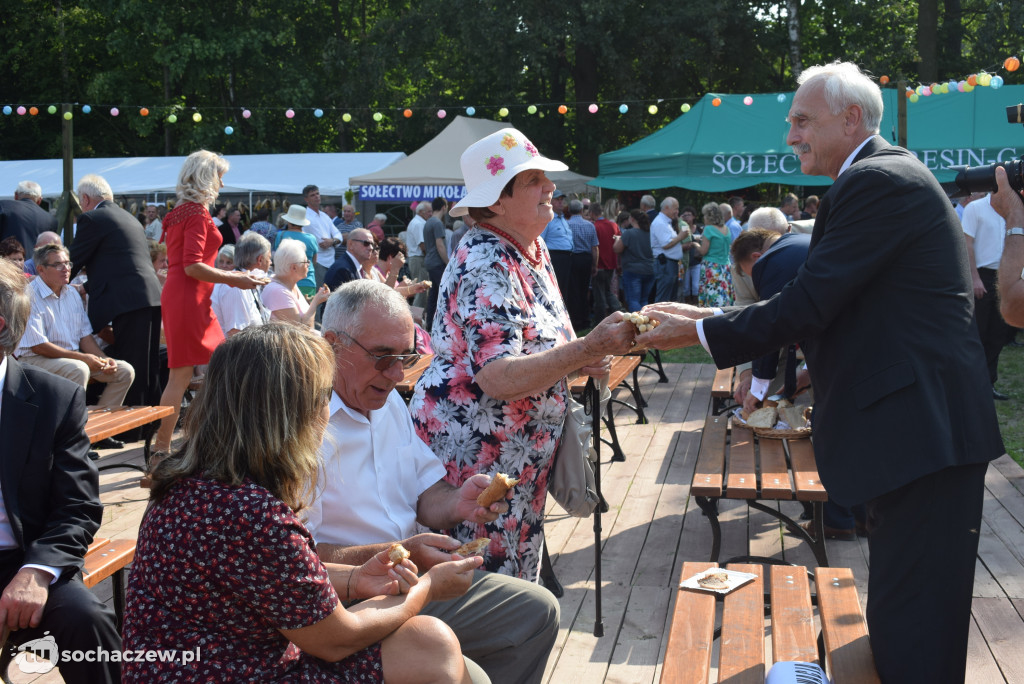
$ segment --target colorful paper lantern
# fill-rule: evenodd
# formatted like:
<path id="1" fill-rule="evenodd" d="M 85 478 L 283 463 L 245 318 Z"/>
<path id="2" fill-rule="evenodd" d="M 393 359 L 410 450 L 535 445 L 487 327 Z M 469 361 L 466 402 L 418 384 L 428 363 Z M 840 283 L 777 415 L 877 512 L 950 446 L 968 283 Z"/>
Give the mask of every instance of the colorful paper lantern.
<path id="1" fill-rule="evenodd" d="M 720 106 L 722 102 L 721 98 L 715 97 L 712 101 L 712 105 L 715 107 L 719 107 Z"/>
<path id="2" fill-rule="evenodd" d="M 90 105 L 83 105 L 82 108 L 82 112 L 85 114 L 91 113 L 92 109 Z"/>
<path id="3" fill-rule="evenodd" d="M 681 112 L 685 114 L 689 112 L 691 108 L 691 105 L 687 103 L 683 103 L 680 108 Z"/>
<path id="4" fill-rule="evenodd" d="M 994 89 L 999 89 L 1004 85 L 1004 81 L 1001 76 L 995 75 L 997 76 L 992 76 L 990 83 L 990 87 Z"/>
<path id="5" fill-rule="evenodd" d="M 619 105 L 619 110 L 620 114 L 624 114 L 628 112 L 628 105 L 624 104 Z"/>
<path id="6" fill-rule="evenodd" d="M 568 109 L 566 105 L 562 104 L 564 105 L 559 105 L 557 109 L 558 113 L 563 115 L 567 113 Z"/>
<path id="7" fill-rule="evenodd" d="M 978 85 L 985 87 L 989 87 L 991 80 L 991 75 L 987 73 L 983 72 L 978 75 Z"/>
<path id="8" fill-rule="evenodd" d="M 119 115 L 119 110 L 117 107 L 113 107 L 110 111 L 110 115 L 115 117 Z"/>
<path id="9" fill-rule="evenodd" d="M 437 113 L 437 117 L 440 119 L 444 119 L 446 116 L 446 112 L 444 109 L 440 109 Z"/>
<path id="10" fill-rule="evenodd" d="M 650 106 L 649 104 L 648 110 L 649 114 L 653 115 L 657 114 L 658 110 L 658 108 L 655 104 L 651 104 Z"/>
<path id="11" fill-rule="evenodd" d="M 1011 56 L 1006 59 L 1003 64 L 1004 68 L 1009 72 L 1013 72 L 1017 70 L 1020 66 L 1020 60 L 1015 56 Z"/>
<path id="12" fill-rule="evenodd" d="M 971 84 L 969 81 L 964 84 L 964 88 L 963 91 L 966 92 L 971 92 L 975 88 L 975 84 Z"/>
<path id="13" fill-rule="evenodd" d="M 147 108 L 144 107 L 140 109 L 140 115 L 144 117 L 148 116 L 150 112 L 151 111 Z"/>
<path id="14" fill-rule="evenodd" d="M 201 113 L 197 112 L 195 112 L 192 116 L 193 122 L 198 123 L 202 121 L 202 117 Z"/>
<path id="15" fill-rule="evenodd" d="M 748 96 L 744 97 L 743 101 L 744 105 L 748 106 L 752 105 L 753 101 L 752 97 L 748 95 Z"/>
<path id="16" fill-rule="evenodd" d="M 170 114 L 167 118 L 167 122 L 171 124 L 173 124 L 177 122 L 177 116 L 174 114 Z"/>
<path id="17" fill-rule="evenodd" d="M 781 93 L 777 95 L 777 100 L 780 104 L 781 103 L 785 102 L 786 98 L 785 94 Z"/>
<path id="18" fill-rule="evenodd" d="M 378 112 L 375 112 L 372 116 L 372 117 L 375 122 L 379 122 L 382 121 L 383 117 L 382 113 Z"/>
<path id="19" fill-rule="evenodd" d="M 27 111 L 25 107 L 23 106 L 19 106 L 16 111 L 17 111 L 18 115 L 22 115 L 21 116 L 25 115 Z"/>
<path id="20" fill-rule="evenodd" d="M 957 84 L 957 88 L 958 92 L 966 92 L 966 88 L 967 84 L 965 80 L 960 80 Z"/>
<path id="21" fill-rule="evenodd" d="M 914 103 L 918 102 L 919 98 L 919 95 L 915 92 L 911 94 L 909 98 L 910 102 Z"/>
<path id="22" fill-rule="evenodd" d="M 224 129 L 224 133 L 227 135 L 232 135 L 234 131 L 233 127 L 227 125 Z"/>
<path id="23" fill-rule="evenodd" d="M 351 114 L 346 112 L 342 116 L 342 121 L 346 123 L 347 123 L 351 122 L 352 118 Z"/>
<path id="24" fill-rule="evenodd" d="M 54 105 L 49 105 L 47 108 L 47 112 L 52 115 L 52 114 L 56 114 L 58 108 Z"/>
<path id="25" fill-rule="evenodd" d="M 882 75 L 879 80 L 880 84 L 884 85 L 888 84 L 890 80 L 888 76 L 886 75 Z"/>
<path id="26" fill-rule="evenodd" d="M 597 112 L 599 108 L 597 104 L 593 103 L 588 106 L 588 109 L 589 113 L 593 114 L 597 113 Z"/>
<path id="27" fill-rule="evenodd" d="M 967 84 L 973 87 L 978 85 L 977 75 L 973 74 L 967 78 Z"/>
<path id="28" fill-rule="evenodd" d="M 533 115 L 537 113 L 537 109 L 536 105 L 528 105 L 527 110 L 528 114 Z"/>
<path id="29" fill-rule="evenodd" d="M 474 116 L 476 112 L 475 108 L 471 106 L 465 109 L 467 116 Z"/>
<path id="30" fill-rule="evenodd" d="M 412 110 L 408 108 L 405 108 L 403 112 L 403 116 L 406 118 L 411 118 L 413 114 Z"/>
<path id="31" fill-rule="evenodd" d="M 251 111 L 247 109 L 243 109 L 242 114 L 243 118 L 248 119 L 251 117 Z"/>
<path id="32" fill-rule="evenodd" d="M 290 108 L 286 110 L 285 115 L 288 119 L 291 119 L 295 117 L 295 113 L 294 110 Z"/>
<path id="33" fill-rule="evenodd" d="M 322 109 L 318 108 L 314 110 L 314 116 L 317 118 L 322 118 L 322 117 L 324 113 Z"/>
<path id="34" fill-rule="evenodd" d="M 63 118 L 68 121 L 72 120 L 73 116 L 72 112 L 68 111 L 63 113 Z"/>
<path id="35" fill-rule="evenodd" d="M 3 114 L 8 115 L 12 114 L 13 110 L 11 106 L 7 105 L 3 107 Z"/>
<path id="36" fill-rule="evenodd" d="M 33 116 L 34 116 L 38 115 L 39 111 L 37 107 L 33 106 L 29 108 L 29 114 Z"/>
<path id="37" fill-rule="evenodd" d="M 509 113 L 509 109 L 505 107 L 501 107 L 498 112 L 498 116 L 502 118 L 508 117 Z"/>

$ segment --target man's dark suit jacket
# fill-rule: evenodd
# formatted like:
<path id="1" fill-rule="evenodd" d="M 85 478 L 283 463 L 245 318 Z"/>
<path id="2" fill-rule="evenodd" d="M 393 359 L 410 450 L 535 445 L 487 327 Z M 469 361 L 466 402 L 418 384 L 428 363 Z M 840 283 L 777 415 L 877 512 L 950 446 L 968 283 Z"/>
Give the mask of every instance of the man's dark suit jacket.
<path id="1" fill-rule="evenodd" d="M 0 200 L 0 240 L 12 236 L 16 237 L 25 249 L 27 259 L 32 257 L 36 241 L 40 233 L 47 231 L 57 232 L 57 222 L 56 218 L 36 204 L 31 198 L 15 200 Z"/>
<path id="2" fill-rule="evenodd" d="M 972 320 L 973 300 L 965 242 L 954 212 L 931 173 L 913 155 L 874 136 L 820 201 L 807 259 L 794 280 L 770 300 L 704 320 L 703 330 L 717 367 L 727 368 L 797 341 L 802 345 L 815 387 L 814 446 L 819 473 L 831 497 L 842 506 L 861 503 L 946 467 L 985 462 L 1003 454 L 982 348 Z"/>
<path id="3" fill-rule="evenodd" d="M 75 383 L 32 367 L 27 367 L 8 356 L 0 419 L 0 480 L 5 508 L 16 540 L 24 553 L 23 562 L 52 566 L 66 571 L 81 568 L 86 551 L 101 523 L 102 511 L 98 491 L 98 474 L 95 466 L 88 458 L 89 441 L 84 431 L 87 415 L 83 389 Z"/>
<path id="4" fill-rule="evenodd" d="M 324 283 L 332 292 L 342 284 L 353 280 L 357 280 L 361 278 L 358 267 L 354 264 L 352 259 L 347 252 L 337 258 L 335 262 L 327 272 L 324 279 Z"/>
<path id="5" fill-rule="evenodd" d="M 73 277 L 82 267 L 88 271 L 88 280 L 85 287 L 89 295 L 88 312 L 93 330 L 97 332 L 119 315 L 144 308 L 161 306 L 161 288 L 150 259 L 147 240 L 142 226 L 131 214 L 109 201 L 103 201 L 95 209 L 80 215 L 77 231 L 70 250 L 70 257 L 74 264 Z"/>
<path id="6" fill-rule="evenodd" d="M 751 280 L 760 300 L 766 300 L 778 293 L 795 277 L 800 267 L 806 260 L 811 236 L 806 234 L 788 233 L 779 238 L 755 263 L 751 270 Z M 779 350 L 775 350 L 754 361 L 752 365 L 752 373 L 754 377 L 765 379 L 773 379 L 778 371 Z"/>

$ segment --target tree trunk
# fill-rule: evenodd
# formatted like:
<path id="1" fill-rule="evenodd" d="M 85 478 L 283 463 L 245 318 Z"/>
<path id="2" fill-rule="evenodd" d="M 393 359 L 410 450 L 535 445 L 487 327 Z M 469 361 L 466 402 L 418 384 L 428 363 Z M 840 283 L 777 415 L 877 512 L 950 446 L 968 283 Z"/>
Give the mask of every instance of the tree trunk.
<path id="1" fill-rule="evenodd" d="M 802 63 L 800 47 L 800 29 L 799 14 L 800 0 L 787 0 L 787 11 L 788 15 L 787 24 L 789 44 L 789 56 L 790 66 L 794 80 L 802 73 Z"/>
<path id="2" fill-rule="evenodd" d="M 929 83 L 936 81 L 938 77 L 937 50 L 938 38 L 938 0 L 919 0 L 918 29 L 919 78 L 922 82 Z"/>
<path id="3" fill-rule="evenodd" d="M 939 61 L 943 73 L 955 73 L 959 71 L 961 66 L 964 29 L 962 19 L 963 12 L 961 0 L 944 0 L 943 28 L 942 35 L 943 43 Z"/>

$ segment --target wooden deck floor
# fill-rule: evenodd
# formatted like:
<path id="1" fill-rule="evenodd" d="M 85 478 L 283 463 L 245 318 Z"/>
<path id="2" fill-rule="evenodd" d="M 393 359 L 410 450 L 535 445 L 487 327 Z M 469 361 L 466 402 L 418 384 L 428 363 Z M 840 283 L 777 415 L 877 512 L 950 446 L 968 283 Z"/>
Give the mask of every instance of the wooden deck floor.
<path id="1" fill-rule="evenodd" d="M 552 684 L 608 682 L 634 684 L 659 681 L 668 622 L 683 560 L 707 560 L 711 547 L 710 526 L 688 494 L 708 408 L 714 368 L 708 365 L 667 365 L 668 384 L 658 384 L 654 373 L 641 374 L 641 385 L 648 404 L 649 425 L 634 425 L 635 416 L 627 409 L 618 408 L 616 423 L 627 461 L 602 465 L 602 490 L 612 509 L 602 517 L 602 580 L 604 637 L 594 638 L 594 534 L 592 521 L 569 518 L 550 500 L 546 534 L 555 572 L 565 587 L 559 638 L 548 664 L 545 681 Z M 975 584 L 967 682 L 981 684 L 1024 683 L 1024 471 L 1006 455 L 994 463 L 988 472 L 983 524 Z M 808 548 L 768 515 L 748 508 L 741 502 L 720 501 L 723 558 L 749 553 L 814 567 L 814 560 Z M 852 542 L 827 542 L 830 565 L 853 568 L 862 601 L 866 599 L 869 562 L 866 539 Z M 796 502 L 782 502 L 783 511 L 795 518 L 802 510 Z"/>
<path id="2" fill-rule="evenodd" d="M 628 409 L 619 409 L 616 422 L 627 461 L 602 466 L 603 491 L 612 509 L 602 517 L 602 573 L 604 637 L 594 638 L 594 535 L 592 521 L 569 518 L 549 499 L 548 542 L 557 574 L 567 590 L 561 601 L 561 630 L 544 679 L 551 684 L 596 683 L 636 684 L 659 681 L 670 613 L 683 560 L 707 560 L 711 546 L 710 527 L 688 495 L 704 422 L 710 403 L 710 385 L 715 370 L 709 365 L 666 365 L 670 383 L 658 384 L 654 373 L 640 374 L 650 424 L 636 426 Z M 1024 683 L 1024 470 L 1005 455 L 989 469 L 976 583 L 967 681 L 973 684 Z M 813 555 L 766 514 L 749 510 L 741 502 L 720 502 L 723 536 L 722 559 L 748 552 L 813 566 Z M 101 474 L 101 497 L 105 505 L 103 523 L 97 536 L 135 539 L 149 491 L 138 489 L 138 472 L 114 469 Z M 867 593 L 868 552 L 865 541 L 828 543 L 830 564 L 854 569 L 862 601 Z M 57 669 L 45 674 L 25 674 L 12 664 L 8 672 L 13 683 L 50 684 L 62 682 Z M 141 446 L 120 452 L 103 452 L 102 464 L 123 461 L 142 463 Z M 110 580 L 103 581 L 94 590 L 103 600 L 111 601 Z M 794 518 L 800 511 L 798 503 L 786 502 L 783 509 Z"/>

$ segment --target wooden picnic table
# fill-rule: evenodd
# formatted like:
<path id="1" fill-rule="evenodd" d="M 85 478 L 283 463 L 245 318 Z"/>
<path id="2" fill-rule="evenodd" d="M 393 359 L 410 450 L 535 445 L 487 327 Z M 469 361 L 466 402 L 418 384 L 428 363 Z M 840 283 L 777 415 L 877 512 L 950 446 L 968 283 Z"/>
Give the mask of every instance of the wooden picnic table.
<path id="1" fill-rule="evenodd" d="M 733 684 L 763 684 L 768 670 L 774 663 L 795 661 L 813 663 L 826 670 L 834 684 L 873 684 L 879 681 L 870 646 L 866 622 L 857 593 L 852 571 L 845 568 L 817 567 L 812 576 L 802 566 L 763 566 L 759 564 L 731 564 L 728 569 L 758 575 L 755 579 L 723 596 L 706 591 L 683 589 L 677 591 L 666 648 L 661 680 L 665 684 L 703 684 L 710 681 L 713 667 L 717 667 L 717 681 Z M 713 563 L 685 562 L 679 578 L 680 582 L 717 565 Z M 821 635 L 820 641 L 815 632 L 815 598 Z M 713 663 L 713 643 L 719 639 L 718 661 Z M 723 604 L 716 630 L 719 600 Z M 766 662 L 765 652 L 771 653 L 771 660 Z M 770 629 L 766 629 L 766 615 L 770 622 Z M 815 595 L 811 590 L 811 579 L 815 586 Z"/>

